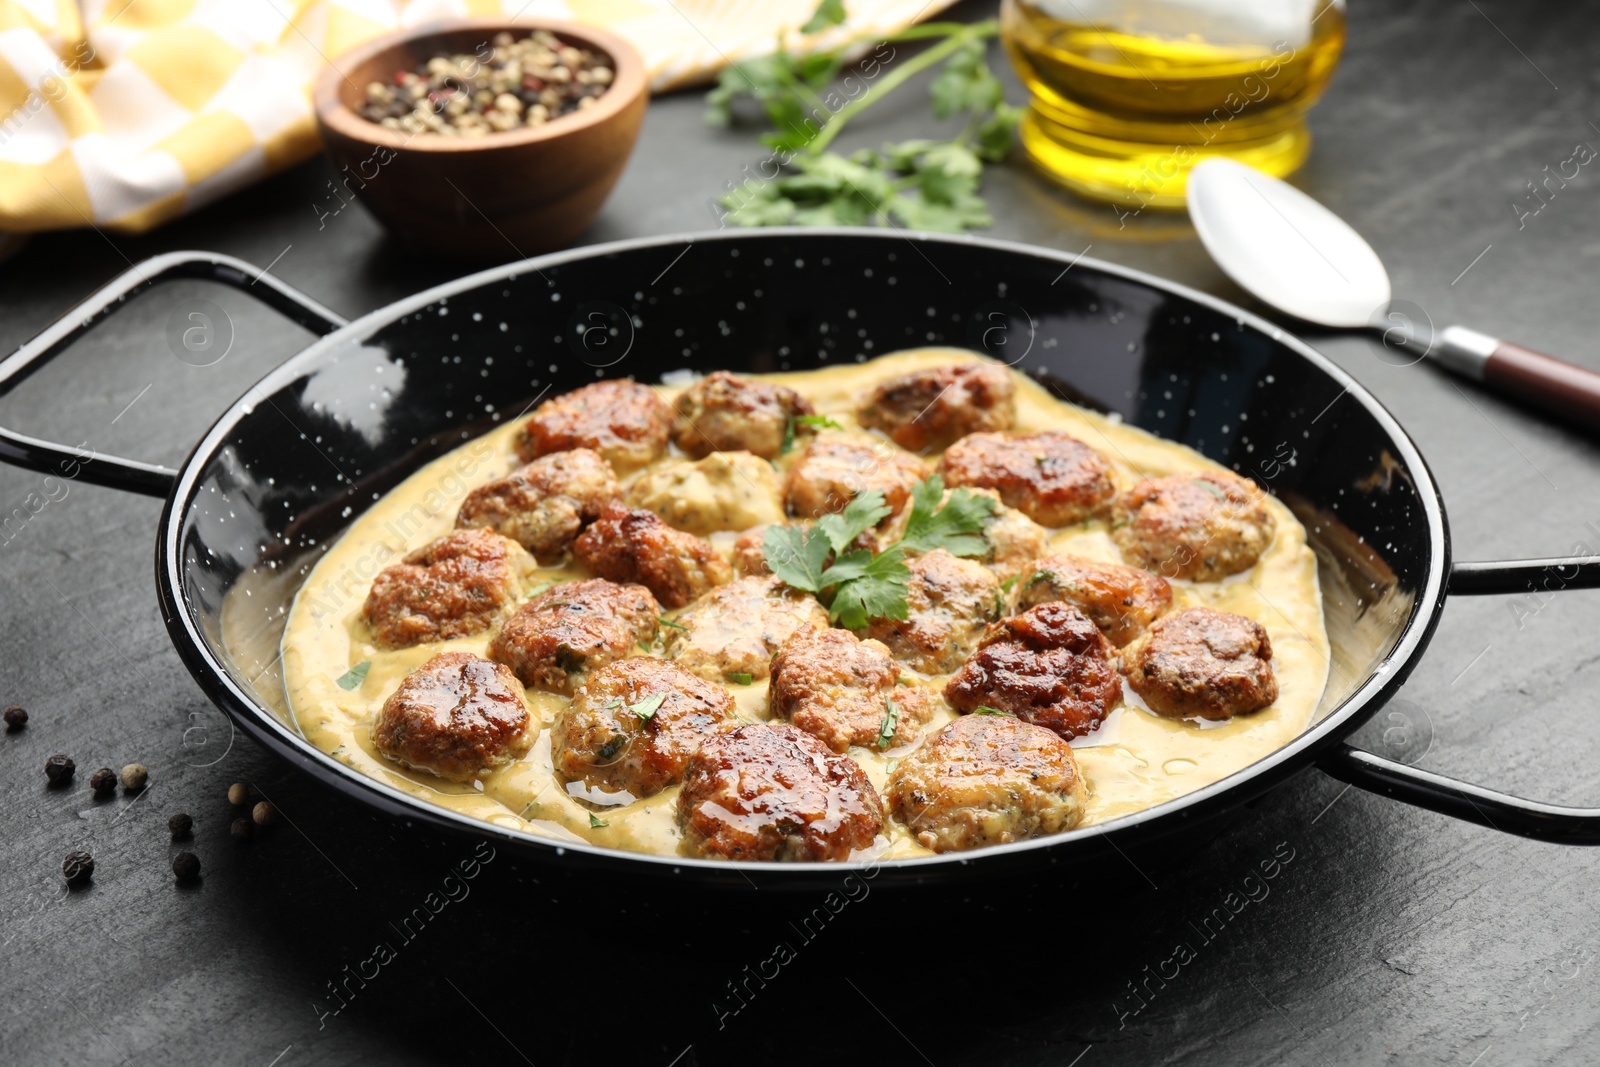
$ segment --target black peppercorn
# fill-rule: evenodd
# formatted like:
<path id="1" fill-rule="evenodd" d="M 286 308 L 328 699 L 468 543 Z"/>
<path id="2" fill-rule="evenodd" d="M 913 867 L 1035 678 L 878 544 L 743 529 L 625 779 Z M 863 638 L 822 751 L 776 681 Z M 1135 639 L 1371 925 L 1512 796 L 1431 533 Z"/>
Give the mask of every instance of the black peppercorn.
<path id="1" fill-rule="evenodd" d="M 200 862 L 197 856 L 193 853 L 185 851 L 180 853 L 173 859 L 172 866 L 173 873 L 180 882 L 188 882 L 197 879 L 200 873 Z"/>
<path id="2" fill-rule="evenodd" d="M 193 825 L 192 817 L 186 813 L 176 813 L 168 819 L 168 826 L 173 840 L 179 840 L 189 837 L 192 831 Z"/>
<path id="3" fill-rule="evenodd" d="M 55 754 L 46 759 L 45 772 L 49 781 L 52 786 L 62 786 L 71 781 L 75 771 L 75 761 L 62 754 Z"/>
<path id="4" fill-rule="evenodd" d="M 92 878 L 95 864 L 91 854 L 85 851 L 74 851 L 67 855 L 62 866 L 63 875 L 70 886 L 81 886 L 88 883 Z"/>
<path id="5" fill-rule="evenodd" d="M 13 705 L 5 708 L 3 715 L 4 722 L 8 730 L 13 732 L 21 729 L 28 723 L 28 712 L 19 705 Z"/>
<path id="6" fill-rule="evenodd" d="M 231 823 L 230 831 L 234 837 L 240 840 L 249 840 L 253 834 L 254 825 L 249 817 L 240 817 Z"/>
<path id="7" fill-rule="evenodd" d="M 103 799 L 113 795 L 117 782 L 117 775 L 109 768 L 100 768 L 93 773 L 90 778 L 90 786 L 96 798 Z"/>

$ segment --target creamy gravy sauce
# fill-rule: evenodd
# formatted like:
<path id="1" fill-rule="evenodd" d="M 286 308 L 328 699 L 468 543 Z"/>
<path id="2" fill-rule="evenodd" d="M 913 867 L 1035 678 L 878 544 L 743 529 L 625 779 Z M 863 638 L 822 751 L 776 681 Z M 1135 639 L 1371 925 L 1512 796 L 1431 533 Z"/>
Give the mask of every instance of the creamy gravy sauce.
<path id="1" fill-rule="evenodd" d="M 628 850 L 674 855 L 679 841 L 674 816 L 677 787 L 650 798 L 602 807 L 582 804 L 553 774 L 549 732 L 567 699 L 533 690 L 526 695 L 541 732 L 528 757 L 466 786 L 402 768 L 378 754 L 369 737 L 372 718 L 407 674 L 441 651 L 464 650 L 485 656 L 490 634 L 387 652 L 372 644 L 360 611 L 372 579 L 381 568 L 453 527 L 455 512 L 468 490 L 516 469 L 515 437 L 525 419 L 517 419 L 427 465 L 374 505 L 317 564 L 293 603 L 282 644 L 285 683 L 292 713 L 307 740 L 354 769 L 434 804 L 511 829 Z M 1281 697 L 1261 712 L 1216 724 L 1168 720 L 1141 709 L 1130 689 L 1099 730 L 1073 742 L 1090 793 L 1085 826 L 1150 807 L 1221 779 L 1284 746 L 1310 724 L 1326 682 L 1329 660 L 1316 563 L 1303 529 L 1284 505 L 1270 495 L 1266 500 L 1276 522 L 1275 540 L 1253 569 L 1218 583 L 1174 582 L 1174 610 L 1202 604 L 1254 618 L 1269 630 Z M 1217 467 L 1189 449 L 1056 399 L 1035 382 L 1018 376 L 1017 431 L 1065 430 L 1103 452 L 1124 490 L 1138 478 Z M 853 366 L 767 376 L 793 388 L 849 430 L 859 429 L 852 414 L 860 398 L 879 380 L 917 368 L 976 359 L 969 351 L 921 348 Z M 1103 521 L 1054 532 L 1050 549 L 1108 562 L 1122 562 Z M 904 827 L 890 818 L 873 854 L 889 857 L 927 855 Z M 908 749 L 883 751 L 851 748 L 880 792 L 893 765 Z M 766 683 L 730 687 L 742 718 L 766 720 Z M 589 575 L 577 563 L 540 569 L 534 586 Z M 364 679 L 348 692 L 337 681 L 362 662 L 371 662 Z M 955 715 L 944 708 L 923 732 L 926 738 Z M 728 550 L 737 533 L 712 534 L 712 543 Z M 683 386 L 659 386 L 668 402 Z M 917 679 L 942 689 L 944 676 Z M 593 801 L 617 801 L 594 793 Z"/>

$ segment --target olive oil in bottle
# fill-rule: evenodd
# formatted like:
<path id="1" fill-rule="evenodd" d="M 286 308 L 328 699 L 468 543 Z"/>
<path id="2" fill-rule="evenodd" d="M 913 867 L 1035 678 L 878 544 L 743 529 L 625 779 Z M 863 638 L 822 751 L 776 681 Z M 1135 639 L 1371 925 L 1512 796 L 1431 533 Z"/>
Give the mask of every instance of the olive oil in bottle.
<path id="1" fill-rule="evenodd" d="M 1136 207 L 1182 207 L 1188 169 L 1202 158 L 1225 156 L 1282 177 L 1304 162 L 1311 143 L 1304 116 L 1325 88 L 1342 52 L 1347 27 L 1343 0 L 1003 0 L 1002 35 L 1011 59 L 1031 95 L 1019 138 L 1030 159 L 1054 180 L 1084 195 Z"/>

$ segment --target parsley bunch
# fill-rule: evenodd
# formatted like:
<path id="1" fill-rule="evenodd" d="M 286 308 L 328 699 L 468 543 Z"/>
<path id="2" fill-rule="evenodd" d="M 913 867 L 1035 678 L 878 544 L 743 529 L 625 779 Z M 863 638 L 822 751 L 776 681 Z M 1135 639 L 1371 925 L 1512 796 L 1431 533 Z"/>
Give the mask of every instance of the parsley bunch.
<path id="1" fill-rule="evenodd" d="M 993 499 L 959 488 L 945 502 L 943 478 L 934 474 L 913 489 L 906 531 L 895 544 L 877 553 L 864 549 L 848 549 L 852 541 L 892 514 L 881 490 L 868 490 L 857 494 L 841 513 L 824 516 L 811 526 L 769 526 L 763 535 L 763 555 L 768 568 L 788 586 L 814 594 L 828 608 L 830 620 L 851 630 L 866 626 L 871 619 L 907 619 L 910 569 L 904 564 L 907 553 L 926 553 L 942 548 L 958 556 L 980 556 L 989 550 L 981 529 L 994 510 Z"/>
<path id="2" fill-rule="evenodd" d="M 707 98 L 706 122 L 724 127 L 733 123 L 735 102 L 746 96 L 758 102 L 771 130 L 761 140 L 774 151 L 772 162 L 785 168 L 772 178 L 752 178 L 720 199 L 726 219 L 738 225 L 865 225 L 884 222 L 915 229 L 954 232 L 991 225 L 992 219 L 978 190 L 984 163 L 1002 161 L 1010 151 L 1021 109 L 1005 103 L 1001 83 L 986 63 L 985 42 L 998 34 L 998 20 L 991 19 L 969 24 L 943 22 L 918 25 L 887 38 L 886 42 L 937 41 L 880 76 L 860 95 L 846 99 L 828 88 L 843 68 L 845 54 L 867 40 L 861 37 L 831 49 L 792 56 L 781 38 L 773 54 L 728 66 Z M 825 149 L 851 119 L 916 74 L 943 64 L 929 88 L 936 117 L 967 116 L 962 133 L 950 140 L 911 139 L 843 156 Z M 800 32 L 809 35 L 845 21 L 844 0 L 823 0 Z"/>

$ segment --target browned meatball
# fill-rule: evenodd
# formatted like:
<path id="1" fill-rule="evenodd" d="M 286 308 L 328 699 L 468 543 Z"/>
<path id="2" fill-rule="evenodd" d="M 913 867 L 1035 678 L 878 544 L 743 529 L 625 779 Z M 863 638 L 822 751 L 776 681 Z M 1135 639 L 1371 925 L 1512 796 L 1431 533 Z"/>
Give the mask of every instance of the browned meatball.
<path id="1" fill-rule="evenodd" d="M 527 602 L 503 623 L 489 644 L 489 657 L 510 667 L 525 686 L 569 696 L 592 672 L 617 659 L 628 656 L 637 643 L 647 643 L 655 639 L 661 607 L 643 585 L 624 585 L 601 579 L 558 583 Z"/>
<path id="2" fill-rule="evenodd" d="M 1086 615 L 1068 603 L 1046 603 L 992 625 L 978 649 L 945 687 L 945 700 L 964 713 L 988 706 L 1051 730 L 1067 741 L 1096 729 L 1120 699 L 1121 687 L 1112 647 Z"/>
<path id="3" fill-rule="evenodd" d="M 664 454 L 672 422 L 672 411 L 653 389 L 629 380 L 608 380 L 595 383 L 545 401 L 535 410 L 518 441 L 519 454 L 525 462 L 548 454 L 586 447 L 599 453 L 618 470 L 626 472 L 648 464 Z"/>
<path id="4" fill-rule="evenodd" d="M 1071 746 L 1049 730 L 1008 715 L 980 714 L 964 716 L 950 723 L 924 745 L 897 764 L 886 786 L 886 798 L 892 812 L 909 828 L 923 847 L 942 853 L 1030 839 L 1071 830 L 1084 819 L 1088 792 Z"/>
<path id="5" fill-rule="evenodd" d="M 735 573 L 744 576 L 757 576 L 769 574 L 770 570 L 766 563 L 764 553 L 764 538 L 767 529 L 776 524 L 765 524 L 753 528 L 740 536 L 734 543 L 732 561 Z"/>
<path id="6" fill-rule="evenodd" d="M 795 391 L 780 385 L 747 379 L 725 371 L 717 371 L 687 388 L 677 399 L 674 438 L 679 448 L 696 459 L 715 451 L 747 451 L 770 460 L 782 451 L 790 418 L 815 413 L 812 405 Z"/>
<path id="7" fill-rule="evenodd" d="M 619 497 L 619 485 L 611 466 L 594 450 L 582 448 L 542 456 L 504 478 L 473 489 L 459 509 L 456 525 L 461 528 L 486 527 L 513 539 L 541 559 L 552 560 L 561 557 L 584 526 L 596 519 L 606 504 Z"/>
<path id="8" fill-rule="evenodd" d="M 864 435 L 829 433 L 821 435 L 802 451 L 788 475 L 786 502 L 789 514 L 801 518 L 813 518 L 843 510 L 855 495 L 870 489 L 883 491 L 888 506 L 898 511 L 906 502 L 913 487 L 927 475 L 926 466 L 920 459 L 891 445 Z"/>
<path id="9" fill-rule="evenodd" d="M 577 558 L 596 575 L 621 583 L 638 583 L 647 587 L 666 608 L 682 607 L 710 589 L 732 579 L 731 567 L 705 539 L 672 528 L 654 513 L 613 502 L 572 544 Z"/>
<path id="10" fill-rule="evenodd" d="M 578 691 L 552 731 L 552 757 L 556 771 L 567 781 L 581 781 L 591 787 L 646 798 L 682 781 L 687 761 L 704 740 L 733 726 L 734 701 L 725 689 L 696 677 L 674 663 L 653 658 L 637 657 L 615 661 L 596 671 Z"/>
<path id="11" fill-rule="evenodd" d="M 755 682 L 767 678 L 773 655 L 797 630 L 808 625 L 828 626 L 828 612 L 815 598 L 784 585 L 777 577 L 743 578 L 709 592 L 674 619 L 663 640 L 666 655 L 697 675 L 715 681 L 748 679 Z"/>
<path id="12" fill-rule="evenodd" d="M 1128 562 L 1170 578 L 1212 581 L 1252 567 L 1272 541 L 1275 523 L 1263 500 L 1263 493 L 1253 482 L 1226 471 L 1207 471 L 1143 480 L 1116 501 L 1112 522 L 1112 535 Z"/>
<path id="13" fill-rule="evenodd" d="M 1279 691 L 1271 665 L 1272 649 L 1266 629 L 1258 623 L 1242 616 L 1201 607 L 1189 609 L 1155 621 L 1147 635 L 1125 652 L 1125 667 L 1129 684 L 1152 710 L 1166 717 L 1218 720 L 1257 711 L 1274 703 Z"/>
<path id="14" fill-rule="evenodd" d="M 678 803 L 678 820 L 683 832 L 683 848 L 689 855 L 734 860 L 822 861 L 847 859 L 852 852 L 872 846 L 883 825 L 882 802 L 861 766 L 851 758 L 834 754 L 818 739 L 788 724 L 747 725 L 709 738 L 691 758 Z"/>
<path id="15" fill-rule="evenodd" d="M 939 674 L 954 670 L 978 643 L 986 625 L 997 616 L 999 581 L 989 569 L 974 561 L 957 557 L 942 548 L 909 560 L 908 617 L 903 620 L 885 618 L 872 620 L 859 634 L 884 642 L 895 658 L 924 673 Z"/>
<path id="16" fill-rule="evenodd" d="M 868 394 L 858 409 L 858 420 L 863 427 L 881 430 L 899 445 L 916 452 L 938 451 L 973 432 L 1010 430 L 1015 420 L 1015 383 L 1006 367 L 984 363 L 959 363 L 916 371 L 883 381 Z"/>
<path id="17" fill-rule="evenodd" d="M 487 629 L 520 596 L 524 579 L 535 565 L 524 549 L 513 541 L 486 529 L 455 530 L 428 543 L 377 574 L 362 610 L 376 644 L 388 650 L 469 636 Z"/>
<path id="18" fill-rule="evenodd" d="M 937 696 L 929 690 L 897 685 L 899 666 L 892 660 L 888 647 L 876 640 L 861 640 L 847 630 L 808 627 L 789 639 L 771 662 L 770 711 L 825 742 L 834 752 L 843 752 L 851 745 L 885 748 L 911 743 L 937 708 Z M 882 733 L 890 731 L 886 744 Z"/>
<path id="19" fill-rule="evenodd" d="M 465 652 L 448 652 L 435 656 L 408 675 L 384 704 L 372 726 L 372 742 L 383 755 L 402 764 L 452 780 L 468 781 L 524 757 L 539 731 L 526 706 L 520 684 L 506 667 Z"/>
<path id="20" fill-rule="evenodd" d="M 996 489 L 1002 501 L 1049 528 L 1073 525 L 1096 515 L 1112 500 L 1116 490 L 1109 464 L 1096 450 L 1064 432 L 1048 431 L 1037 433 L 975 433 L 962 439 L 945 451 L 940 467 L 948 485 Z"/>
<path id="21" fill-rule="evenodd" d="M 1070 603 L 1085 613 L 1114 645 L 1124 646 L 1135 638 L 1172 604 L 1171 586 L 1161 577 L 1140 569 L 1097 562 L 1069 555 L 1055 555 L 1038 559 L 1019 571 L 1013 595 L 1014 611 L 1021 612 L 1040 604 L 1058 601 Z"/>

